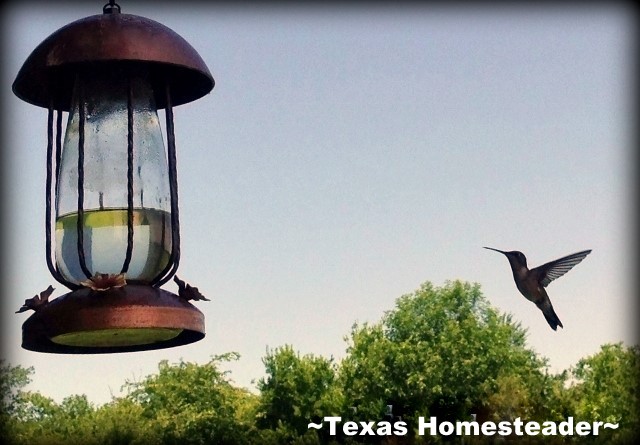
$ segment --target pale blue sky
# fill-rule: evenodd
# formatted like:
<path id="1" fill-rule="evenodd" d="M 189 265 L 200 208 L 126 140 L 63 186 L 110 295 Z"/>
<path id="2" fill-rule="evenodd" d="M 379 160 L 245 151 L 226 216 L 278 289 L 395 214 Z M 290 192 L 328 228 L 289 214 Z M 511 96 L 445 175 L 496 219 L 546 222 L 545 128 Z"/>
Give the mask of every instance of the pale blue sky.
<path id="1" fill-rule="evenodd" d="M 250 380 L 262 377 L 265 349 L 290 343 L 301 352 L 344 357 L 345 337 L 355 321 L 377 321 L 399 296 L 415 291 L 426 280 L 439 286 L 454 278 L 479 283 L 487 299 L 501 311 L 512 313 L 529 331 L 528 345 L 549 359 L 553 371 L 563 370 L 608 342 L 634 342 L 636 312 L 628 274 L 634 273 L 631 228 L 632 177 L 631 160 L 633 22 L 631 11 L 621 7 L 589 6 L 396 6 L 366 5 L 296 7 L 292 4 L 237 7 L 173 2 L 121 2 L 122 11 L 157 20 L 183 36 L 202 55 L 217 83 L 211 95 L 175 109 L 183 257 L 177 274 L 213 300 L 196 304 L 206 317 L 206 339 L 181 348 L 126 354 L 87 356 L 38 354 L 20 349 L 21 325 L 30 313 L 12 314 L 24 300 L 54 283 L 56 297 L 66 292 L 49 274 L 44 259 L 44 200 L 46 111 L 17 100 L 9 88 L 27 55 L 46 37 L 66 23 L 101 12 L 102 3 L 25 2 L 5 8 L 2 91 L 5 132 L 5 221 L 9 244 L 4 263 L 8 280 L 2 284 L 5 353 L 12 364 L 36 367 L 31 388 L 57 400 L 71 394 L 87 394 L 93 402 L 107 402 L 127 379 L 140 379 L 156 370 L 160 359 L 206 362 L 212 355 L 236 350 L 243 358 L 227 367 L 238 385 L 254 388 Z M 594 252 L 572 271 L 547 288 L 565 330 L 552 331 L 536 307 L 517 293 L 506 258 L 481 246 L 524 251 L 531 267 L 589 247 Z"/>

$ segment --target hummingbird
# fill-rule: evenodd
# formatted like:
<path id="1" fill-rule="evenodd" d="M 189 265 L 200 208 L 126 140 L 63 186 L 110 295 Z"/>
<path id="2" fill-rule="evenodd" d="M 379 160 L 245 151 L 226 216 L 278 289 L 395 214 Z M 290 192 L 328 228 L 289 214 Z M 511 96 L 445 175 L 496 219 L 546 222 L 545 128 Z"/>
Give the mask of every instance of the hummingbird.
<path id="1" fill-rule="evenodd" d="M 540 309 L 551 328 L 555 331 L 559 325 L 563 329 L 563 325 L 554 310 L 548 295 L 545 289 L 549 283 L 565 274 L 584 259 L 591 251 L 590 249 L 582 251 L 554 260 L 532 269 L 528 269 L 526 257 L 522 252 L 516 251 L 504 251 L 489 247 L 483 247 L 504 254 L 507 258 L 511 267 L 515 283 L 520 293 Z"/>

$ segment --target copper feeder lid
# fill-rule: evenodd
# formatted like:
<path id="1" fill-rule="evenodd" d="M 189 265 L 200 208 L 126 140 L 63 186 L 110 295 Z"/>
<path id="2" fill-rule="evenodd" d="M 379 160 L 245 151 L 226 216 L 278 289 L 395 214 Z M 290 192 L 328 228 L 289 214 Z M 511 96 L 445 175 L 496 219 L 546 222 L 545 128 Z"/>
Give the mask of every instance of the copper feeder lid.
<path id="1" fill-rule="evenodd" d="M 214 80 L 203 60 L 189 43 L 169 28 L 157 22 L 144 17 L 116 12 L 90 16 L 71 23 L 54 32 L 34 49 L 21 68 L 13 84 L 13 91 L 20 99 L 37 106 L 48 108 L 51 100 L 55 109 L 69 112 L 75 75 L 79 70 L 90 69 L 101 70 L 106 64 L 119 66 L 142 65 L 147 69 L 156 95 L 156 103 L 159 109 L 166 106 L 164 84 L 169 82 L 173 106 L 193 101 L 209 93 L 214 88 Z"/>
<path id="2" fill-rule="evenodd" d="M 24 322 L 22 347 L 37 352 L 83 354 L 128 352 L 166 348 L 192 343 L 204 338 L 204 316 L 200 311 L 183 298 L 164 290 L 144 285 L 129 284 L 125 286 L 104 291 L 96 291 L 85 288 L 68 293 L 53 300 L 40 308 Z"/>

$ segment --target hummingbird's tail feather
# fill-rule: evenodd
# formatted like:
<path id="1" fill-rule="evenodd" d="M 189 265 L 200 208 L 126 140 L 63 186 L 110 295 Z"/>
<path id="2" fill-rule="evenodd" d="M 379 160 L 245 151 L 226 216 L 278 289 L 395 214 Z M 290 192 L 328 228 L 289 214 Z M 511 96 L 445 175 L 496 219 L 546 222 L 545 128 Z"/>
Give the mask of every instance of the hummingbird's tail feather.
<path id="1" fill-rule="evenodd" d="M 542 312 L 544 316 L 551 328 L 555 331 L 559 325 L 559 327 L 563 328 L 562 323 L 557 315 L 554 310 L 550 302 L 548 304 L 544 304 L 538 305 L 539 308 Z"/>

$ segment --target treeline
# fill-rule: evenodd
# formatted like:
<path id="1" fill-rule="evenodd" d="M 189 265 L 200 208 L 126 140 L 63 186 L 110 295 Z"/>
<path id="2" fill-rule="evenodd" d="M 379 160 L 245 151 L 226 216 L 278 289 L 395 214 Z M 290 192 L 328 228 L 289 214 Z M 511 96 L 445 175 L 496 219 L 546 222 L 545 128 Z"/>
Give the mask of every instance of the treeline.
<path id="1" fill-rule="evenodd" d="M 269 350 L 263 358 L 266 374 L 257 383 L 258 394 L 234 386 L 224 369 L 227 362 L 239 359 L 235 352 L 213 357 L 207 364 L 159 362 L 158 372 L 138 382 L 125 382 L 122 397 L 115 397 L 108 403 L 97 407 L 83 395 L 70 395 L 59 404 L 40 393 L 24 390 L 35 370 L 0 364 L 2 401 L 0 419 L 4 442 L 19 444 L 181 444 L 391 444 L 524 442 L 529 443 L 634 443 L 640 423 L 638 413 L 640 366 L 640 347 L 617 344 L 603 345 L 600 351 L 559 374 L 550 374 L 546 360 L 526 346 L 526 331 L 508 315 L 501 314 L 483 297 L 479 285 L 456 281 L 438 288 L 427 282 L 414 293 L 400 297 L 393 308 L 376 324 L 355 324 L 347 337 L 347 355 L 340 361 L 311 354 L 302 355 L 288 345 Z M 436 416 L 439 421 L 471 420 L 472 413 L 478 422 L 511 420 L 560 422 L 572 416 L 577 421 L 618 423 L 618 429 L 601 430 L 598 436 L 569 435 L 520 437 L 472 437 L 417 435 L 418 417 Z M 339 427 L 336 435 L 329 435 L 329 428 L 308 429 L 309 422 L 321 423 L 329 415 L 352 421 L 376 422 L 371 430 L 379 435 L 348 435 Z M 393 429 L 386 427 L 400 421 L 407 425 L 406 435 L 393 435 Z"/>

